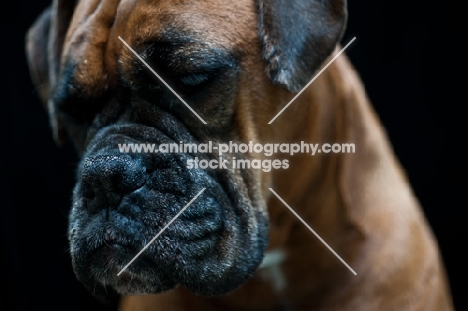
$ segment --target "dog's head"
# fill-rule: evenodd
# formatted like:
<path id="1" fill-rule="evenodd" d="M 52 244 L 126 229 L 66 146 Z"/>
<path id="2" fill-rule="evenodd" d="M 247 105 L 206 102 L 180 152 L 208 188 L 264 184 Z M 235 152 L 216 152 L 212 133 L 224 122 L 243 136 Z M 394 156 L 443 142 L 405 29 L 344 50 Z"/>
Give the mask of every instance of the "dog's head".
<path id="1" fill-rule="evenodd" d="M 27 39 L 27 53 L 32 76 L 50 116 L 55 139 L 59 142 L 70 136 L 81 156 L 69 222 L 69 238 L 74 270 L 78 278 L 96 295 L 112 288 L 121 294 L 154 293 L 168 290 L 181 283 L 196 294 L 215 295 L 231 291 L 248 279 L 260 264 L 267 244 L 268 219 L 265 202 L 268 174 L 260 170 L 218 169 L 187 169 L 187 160 L 217 158 L 216 153 L 120 153 L 119 144 L 137 143 L 162 144 L 263 141 L 271 140 L 273 134 L 259 128 L 280 108 L 275 101 L 289 91 L 297 91 L 306 84 L 340 39 L 346 19 L 345 0 L 244 0 L 240 1 L 90 0 L 85 1 L 57 0 L 38 19 L 29 32 Z M 208 124 L 203 124 L 132 52 L 119 37 L 138 53 Z M 182 208 L 188 204 L 202 189 L 206 190 L 157 239 L 148 244 Z M 149 245 L 121 275 L 117 275 L 145 245 Z M 253 157 L 248 154 L 229 154 L 225 159 Z"/>

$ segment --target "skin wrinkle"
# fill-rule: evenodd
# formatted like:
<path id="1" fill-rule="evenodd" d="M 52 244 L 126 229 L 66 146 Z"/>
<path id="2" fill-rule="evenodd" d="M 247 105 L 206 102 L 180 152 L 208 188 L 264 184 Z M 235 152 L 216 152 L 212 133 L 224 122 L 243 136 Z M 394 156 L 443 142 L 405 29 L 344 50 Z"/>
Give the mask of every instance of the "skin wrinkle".
<path id="1" fill-rule="evenodd" d="M 360 310 L 367 307 L 383 310 L 412 310 L 417 295 L 437 297 L 438 310 L 449 310 L 444 289 L 422 287 L 426 271 L 433 269 L 440 280 L 442 272 L 437 261 L 435 245 L 420 214 L 414 212 L 418 207 L 366 97 L 356 74 L 344 55 L 335 61 L 273 125 L 265 125 L 293 95 L 312 78 L 316 68 L 330 60 L 347 18 L 343 1 L 254 0 L 250 1 L 89 0 L 79 1 L 69 25 L 66 14 L 60 11 L 38 20 L 29 34 L 28 57 L 36 81 L 36 85 L 45 85 L 42 96 L 48 107 L 54 132 L 67 133 L 82 159 L 78 166 L 69 223 L 70 252 L 75 275 L 96 296 L 106 297 L 115 291 L 123 296 L 121 310 L 141 311 L 155 309 L 200 310 Z M 262 143 L 302 140 L 318 143 L 349 139 L 360 146 L 356 155 L 327 155 L 288 157 L 291 169 L 268 172 L 236 169 L 203 171 L 186 169 L 185 162 L 195 157 L 215 159 L 217 154 L 119 154 L 118 143 L 230 142 L 252 141 Z M 209 123 L 205 126 L 182 106 L 163 85 L 148 76 L 139 60 L 118 40 L 119 35 L 148 60 L 168 65 L 157 69 L 175 84 L 180 76 L 219 69 L 212 77 L 205 72 L 200 73 L 211 83 L 186 99 Z M 359 274 L 354 278 L 268 191 L 273 187 Z M 278 269 L 284 277 L 285 287 L 280 289 L 256 272 L 266 250 L 281 249 L 285 256 Z M 189 208 L 199 212 L 197 222 L 188 214 L 178 219 L 118 278 L 116 274 L 202 188 L 207 189 Z M 51 61 L 60 63 L 59 82 L 41 73 L 47 72 L 57 66 L 37 57 L 47 52 L 46 45 L 62 51 L 60 59 L 51 56 Z M 54 38 L 61 32 L 39 37 L 48 23 L 61 17 L 68 30 L 65 38 Z M 225 154 L 226 159 L 264 159 L 259 155 Z M 134 167 L 140 167 L 146 179 L 142 187 Z M 418 255 L 405 251 L 412 245 L 419 245 Z M 188 66 L 192 56 L 205 66 Z M 171 51 L 162 42 L 181 45 Z M 427 258 L 427 265 L 417 265 L 421 258 Z M 319 14 L 320 20 L 309 19 Z M 54 46 L 63 41 L 64 47 Z"/>
<path id="2" fill-rule="evenodd" d="M 86 66 L 81 63 L 75 69 L 73 79 L 68 85 L 78 85 L 80 89 L 86 89 L 85 96 L 100 96 L 102 86 L 106 87 L 109 85 L 101 79 L 103 69 L 98 66 L 91 71 L 89 65 L 99 63 L 97 51 L 107 49 L 114 47 L 112 43 L 102 39 L 110 31 L 100 31 L 96 33 L 99 27 L 106 25 L 106 11 L 108 7 L 101 4 L 94 11 L 90 16 L 87 21 L 77 26 L 75 25 L 76 21 L 82 19 L 77 17 L 72 21 L 69 34 L 71 43 L 77 45 L 77 42 L 81 42 L 82 48 L 72 50 L 69 46 L 64 49 L 64 55 L 70 54 L 70 59 L 86 59 Z M 231 199 L 235 198 L 234 203 L 239 206 L 239 209 L 234 209 L 234 213 L 228 221 L 236 223 L 235 218 L 239 218 L 243 222 L 247 224 L 246 231 L 242 234 L 251 235 L 250 240 L 252 244 L 260 243 L 267 244 L 257 239 L 257 230 L 265 225 L 258 223 L 257 218 L 267 216 L 263 213 L 255 213 L 250 206 L 252 205 L 257 209 L 264 210 L 262 201 L 262 196 L 249 191 L 255 188 L 261 183 L 250 179 L 258 180 L 261 175 L 254 175 L 249 172 L 232 171 L 228 173 L 227 177 L 223 186 L 228 185 L 247 185 L 229 192 Z M 130 54 L 126 51 L 121 50 L 126 56 L 120 58 L 121 68 L 122 72 L 133 72 L 125 64 L 134 66 L 135 62 Z M 233 46 L 231 40 L 235 37 L 219 37 L 215 36 L 215 40 L 206 40 L 209 42 L 220 42 L 215 46 L 230 50 Z M 253 121 L 246 123 L 244 134 L 236 139 L 253 139 L 257 141 L 255 132 L 251 130 L 254 126 Z M 139 36 L 143 34 L 144 38 L 152 37 L 151 31 L 158 28 L 153 23 L 150 28 L 142 26 L 143 31 L 139 32 Z M 225 247 L 222 252 L 232 258 L 228 261 L 234 261 L 234 254 L 239 251 L 230 251 L 231 247 Z M 223 240 L 229 241 L 241 233 L 235 226 L 229 237 Z M 87 144 L 92 146 L 98 137 L 88 135 Z M 139 39 L 129 36 L 128 41 L 138 46 Z M 93 154 L 93 150 L 88 150 L 83 156 L 88 159 Z M 133 114 L 131 118 L 139 117 L 138 110 L 134 110 Z M 75 198 L 79 197 L 80 188 L 78 186 L 75 192 Z M 169 12 L 165 15 L 165 19 L 175 16 Z M 193 22 L 197 22 L 198 16 L 191 16 Z M 137 16 L 137 14 L 131 14 L 127 19 L 131 21 L 133 16 Z M 93 30 L 93 35 L 87 38 L 86 34 Z M 166 123 L 165 128 L 172 128 L 172 125 Z M 235 30 L 235 33 L 243 33 L 245 31 Z M 98 247 L 99 242 L 96 238 L 95 247 Z M 229 174 L 237 176 L 235 181 Z M 114 21 L 119 21 L 121 17 L 117 16 Z M 107 45 L 99 45 L 101 42 L 107 42 Z M 246 209 L 250 210 L 247 215 L 244 215 Z M 107 19 L 107 24 L 111 25 L 111 20 Z M 245 120 L 237 122 L 239 124 L 245 123 Z M 182 29 L 185 27 L 180 24 L 178 28 Z M 250 41 L 239 45 L 245 44 L 256 40 L 248 40 Z M 173 119 L 162 118 L 164 121 Z M 252 113 L 246 112 L 247 115 L 253 115 Z M 209 45 L 205 48 L 214 48 Z M 114 10 L 119 10 L 114 5 Z M 251 110 L 247 106 L 246 111 Z M 148 19 L 142 19 L 139 21 L 144 21 Z M 110 210 L 106 208 L 106 213 Z M 107 214 L 109 219 L 111 214 Z M 94 162 L 93 166 L 98 165 Z M 248 202 L 253 199 L 256 201 Z M 95 132 L 99 133 L 99 129 Z M 264 219 L 263 223 L 267 223 Z M 63 66 L 70 66 L 66 64 Z"/>

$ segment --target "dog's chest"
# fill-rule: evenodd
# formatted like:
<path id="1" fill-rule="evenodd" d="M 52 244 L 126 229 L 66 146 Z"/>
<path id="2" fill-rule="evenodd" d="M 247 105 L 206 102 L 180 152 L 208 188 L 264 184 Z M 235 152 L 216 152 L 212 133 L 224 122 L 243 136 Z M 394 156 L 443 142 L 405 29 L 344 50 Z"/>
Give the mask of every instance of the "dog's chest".
<path id="1" fill-rule="evenodd" d="M 266 252 L 262 263 L 259 268 L 259 273 L 262 278 L 266 281 L 271 283 L 273 288 L 277 292 L 281 292 L 286 286 L 286 280 L 283 273 L 281 269 L 281 264 L 285 261 L 286 255 L 284 251 L 280 249 L 274 249 Z"/>

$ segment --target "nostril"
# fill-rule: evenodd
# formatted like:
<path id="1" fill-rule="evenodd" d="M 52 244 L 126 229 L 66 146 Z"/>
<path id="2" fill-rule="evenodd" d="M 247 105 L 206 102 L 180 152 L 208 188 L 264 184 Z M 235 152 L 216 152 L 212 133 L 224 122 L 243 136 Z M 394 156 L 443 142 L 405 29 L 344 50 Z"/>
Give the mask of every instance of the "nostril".
<path id="1" fill-rule="evenodd" d="M 81 171 L 82 185 L 82 196 L 92 199 L 96 196 L 105 196 L 112 199 L 113 203 L 119 200 L 118 194 L 124 194 L 130 192 L 143 186 L 145 182 L 145 177 L 146 169 L 139 159 L 133 159 L 128 155 L 102 155 L 100 156 L 88 157 L 84 160 Z"/>

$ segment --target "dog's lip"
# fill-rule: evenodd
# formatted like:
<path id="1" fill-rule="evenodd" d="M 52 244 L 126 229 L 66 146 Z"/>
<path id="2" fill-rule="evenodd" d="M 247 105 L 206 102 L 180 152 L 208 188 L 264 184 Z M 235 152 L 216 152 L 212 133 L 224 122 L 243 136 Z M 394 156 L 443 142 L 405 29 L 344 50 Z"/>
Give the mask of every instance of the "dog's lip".
<path id="1" fill-rule="evenodd" d="M 202 242 L 206 240 L 213 240 L 216 235 L 220 235 L 222 230 L 222 221 L 216 221 L 206 220 L 202 219 L 203 224 L 199 224 L 200 220 L 191 224 L 197 227 L 189 230 L 185 230 L 175 229 L 174 236 L 181 242 L 192 242 L 196 243 L 198 242 Z"/>
<path id="2" fill-rule="evenodd" d="M 146 286 L 148 272 L 150 273 L 152 265 L 145 256 L 139 256 L 138 259 L 124 270 L 125 267 L 136 253 L 129 252 L 128 249 L 120 244 L 115 243 L 111 244 L 106 244 L 94 250 L 92 255 L 90 255 L 89 264 L 90 271 L 96 270 L 101 272 L 94 274 L 94 280 L 96 281 L 106 288 L 110 286 L 119 292 L 129 292 L 130 288 L 130 284 L 134 287 Z M 103 269 L 103 265 L 107 266 Z M 123 255 L 123 258 L 118 258 Z"/>
<path id="3" fill-rule="evenodd" d="M 124 243 L 120 241 L 114 240 L 109 240 L 103 239 L 101 243 L 90 251 L 88 255 L 90 259 L 90 264 L 94 264 L 94 262 L 100 255 L 104 255 L 105 259 L 103 262 L 108 262 L 111 257 L 115 257 L 115 255 L 127 257 L 130 261 L 137 252 L 135 249 L 135 247 L 128 243 Z"/>
<path id="4" fill-rule="evenodd" d="M 110 228 L 103 232 L 99 238 L 99 242 L 92 246 L 85 250 L 85 256 L 88 258 L 86 266 L 91 267 L 99 267 L 105 265 L 114 270 L 121 269 L 128 263 L 143 249 L 147 246 L 151 246 L 151 244 L 142 245 L 142 241 L 136 240 L 130 241 L 120 236 L 117 229 L 113 229 L 107 222 L 104 226 Z M 187 231 L 183 229 L 171 227 L 171 229 L 176 229 L 170 234 L 175 238 L 174 243 L 178 244 L 180 249 L 187 249 L 183 252 L 188 256 L 202 258 L 209 254 L 218 243 L 222 233 L 223 224 L 212 221 L 211 226 L 199 231 Z M 137 260 L 131 264 L 138 266 L 138 270 L 152 269 L 161 263 L 157 260 L 155 262 L 154 251 L 148 249 L 139 255 Z M 154 236 L 147 236 L 148 240 Z M 152 244 L 157 243 L 154 240 Z M 75 250 L 81 252 L 84 250 Z M 113 272 L 117 273 L 121 270 Z"/>
<path id="5" fill-rule="evenodd" d="M 109 282 L 116 282 L 120 279 L 125 279 L 127 275 L 133 279 L 137 278 L 143 281 L 144 279 L 144 273 L 138 273 L 137 271 L 143 271 L 153 266 L 146 256 L 143 254 L 129 266 L 123 271 L 124 267 L 137 255 L 138 251 L 133 247 L 125 244 L 114 242 L 105 242 L 100 246 L 93 249 L 89 254 L 88 269 L 92 269 L 96 267 L 100 268 L 106 265 L 105 273 L 99 276 L 104 283 Z M 136 265 L 139 269 L 134 269 Z"/>
<path id="6" fill-rule="evenodd" d="M 170 264 L 168 261 L 158 262 L 149 254 L 141 253 L 137 258 L 136 256 L 139 250 L 134 252 L 134 248 L 119 243 L 107 241 L 100 246 L 95 248 L 88 256 L 86 270 L 81 270 L 81 273 L 91 274 L 92 282 L 97 282 L 105 287 L 111 287 L 121 294 L 141 294 L 136 288 L 144 288 L 152 277 L 159 274 L 157 271 L 168 271 Z M 205 262 L 205 255 L 211 251 L 213 246 L 212 239 L 200 239 L 194 243 L 194 247 L 190 246 L 193 242 L 192 240 L 184 246 L 189 247 L 195 252 L 189 256 L 200 260 L 200 263 Z M 180 279 L 174 275 L 170 275 L 175 278 L 170 280 L 176 284 L 180 284 Z"/>

